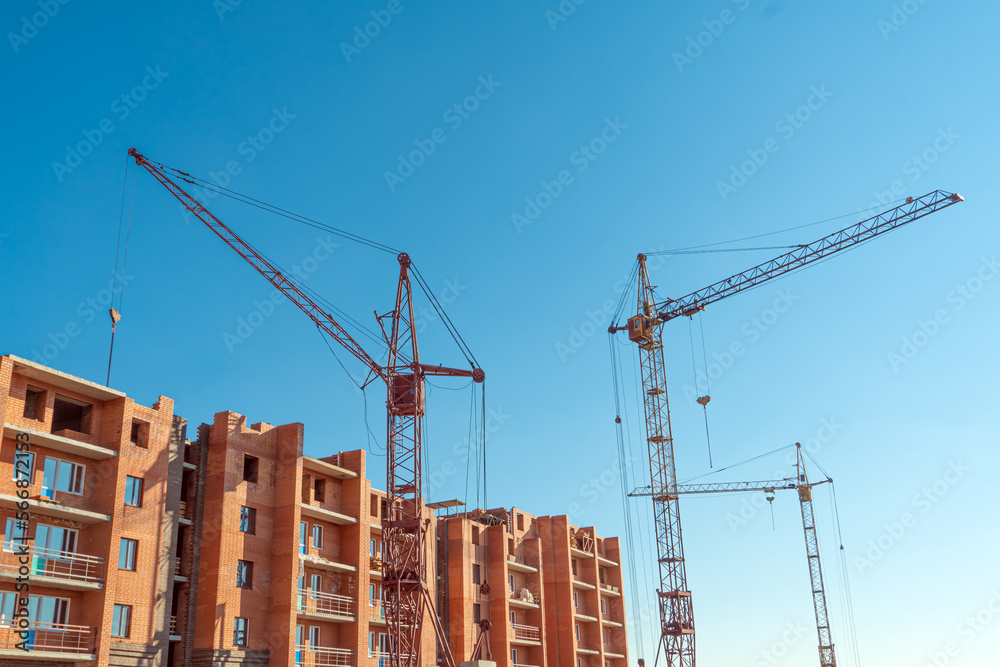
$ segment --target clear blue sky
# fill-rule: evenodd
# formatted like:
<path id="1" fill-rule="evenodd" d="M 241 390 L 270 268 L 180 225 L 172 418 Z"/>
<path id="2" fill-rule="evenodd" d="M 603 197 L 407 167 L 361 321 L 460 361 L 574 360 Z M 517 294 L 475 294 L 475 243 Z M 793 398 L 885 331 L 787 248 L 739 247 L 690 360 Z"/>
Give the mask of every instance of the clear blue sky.
<path id="1" fill-rule="evenodd" d="M 853 213 L 878 203 L 939 188 L 962 193 L 968 200 L 843 257 L 711 307 L 703 316 L 708 361 L 739 341 L 746 350 L 714 379 L 709 409 L 715 460 L 726 465 L 798 440 L 826 438 L 816 457 L 836 480 L 862 658 L 868 665 L 984 664 L 1000 652 L 1000 606 L 993 470 L 997 467 L 998 281 L 995 208 L 1000 9 L 988 2 L 847 2 L 822 4 L 748 0 L 687 3 L 586 1 L 526 3 L 236 3 L 230 0 L 151 8 L 125 3 L 59 3 L 7 2 L 2 10 L 4 204 L 0 213 L 0 348 L 94 380 L 104 379 L 110 330 L 102 293 L 112 276 L 127 148 L 207 179 L 231 169 L 230 188 L 409 251 L 487 371 L 487 405 L 502 421 L 489 441 L 489 504 L 521 507 L 535 514 L 565 513 L 609 536 L 624 533 L 604 305 L 614 299 L 638 252 L 726 241 Z M 306 453 L 318 456 L 366 445 L 363 402 L 305 317 L 284 302 L 238 343 L 239 326 L 271 292 L 263 280 L 199 224 L 186 224 L 173 199 L 146 174 L 137 177 L 125 292 L 112 384 L 147 405 L 164 393 L 194 426 L 222 410 L 239 411 L 254 421 L 306 423 Z M 814 664 L 815 640 L 797 503 L 784 495 L 775 501 L 775 531 L 766 508 L 734 532 L 726 516 L 741 511 L 741 497 L 685 499 L 682 507 L 702 666 Z M 331 251 L 326 237 L 215 197 L 207 205 L 280 263 L 304 268 L 310 286 L 370 327 L 373 311 L 391 308 L 398 266 L 393 256 L 342 242 Z M 693 380 L 687 321 L 674 321 L 664 334 L 681 479 L 708 472 L 701 409 L 685 395 Z M 468 429 L 468 392 L 433 391 L 430 400 L 428 466 L 456 471 L 428 493 L 432 499 L 466 497 L 465 462 L 453 451 Z M 653 273 L 663 295 L 680 296 L 774 254 L 765 252 L 671 258 Z M 831 510 L 824 491 L 817 504 L 836 637 L 845 640 Z M 462 360 L 438 322 L 421 332 L 426 359 L 453 365 Z M 853 216 L 750 244 L 804 243 L 857 218 Z M 783 466 L 781 456 L 714 476 L 733 479 L 771 476 Z M 369 395 L 371 425 L 382 438 L 381 392 Z M 632 449 L 641 478 L 642 440 L 632 414 Z M 652 584 L 641 570 L 639 600 L 648 605 Z M 372 454 L 372 476 L 381 485 L 385 458 Z M 637 657 L 653 658 L 650 624 Z M 648 532 L 650 509 L 639 501 L 633 508 Z M 791 304 L 776 316 L 768 311 L 782 295 Z M 901 364 L 904 339 L 920 344 Z M 786 623 L 801 624 L 806 633 L 786 635 Z M 908 512 L 910 527 L 888 530 Z"/>

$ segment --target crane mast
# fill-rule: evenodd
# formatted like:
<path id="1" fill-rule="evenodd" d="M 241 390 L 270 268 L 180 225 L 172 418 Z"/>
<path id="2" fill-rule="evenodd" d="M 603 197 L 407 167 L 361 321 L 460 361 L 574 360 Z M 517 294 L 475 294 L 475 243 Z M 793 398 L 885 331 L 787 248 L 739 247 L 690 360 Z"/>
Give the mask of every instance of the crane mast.
<path id="1" fill-rule="evenodd" d="M 158 166 L 131 148 L 128 153 L 192 213 L 301 310 L 322 330 L 368 367 L 371 374 L 382 379 L 387 386 L 387 511 L 383 518 L 383 537 L 385 548 L 383 563 L 383 599 L 389 635 L 389 664 L 393 667 L 418 667 L 426 661 L 420 654 L 422 621 L 427 615 L 435 631 L 445 667 L 454 667 L 454 660 L 427 586 L 426 533 L 430 519 L 425 519 L 422 492 L 422 437 L 425 409 L 424 376 L 470 377 L 476 383 L 484 382 L 485 374 L 478 366 L 467 370 L 420 363 L 415 329 L 409 271 L 412 262 L 406 253 L 399 253 L 400 272 L 394 310 L 377 318 L 389 350 L 387 362 L 383 367 L 371 357 L 329 313 L 270 262 L 189 194 Z M 194 183 L 185 173 L 173 170 L 179 180 Z M 387 331 L 384 320 L 390 320 Z"/>
<path id="2" fill-rule="evenodd" d="M 638 345 L 644 397 L 643 405 L 650 465 L 651 495 L 654 519 L 660 580 L 657 593 L 661 631 L 660 648 L 665 652 L 667 667 L 695 667 L 695 631 L 691 593 L 687 584 L 678 498 L 678 490 L 666 381 L 661 327 L 664 323 L 682 316 L 692 316 L 710 304 L 812 264 L 964 200 L 957 194 L 936 190 L 917 198 L 908 198 L 905 203 L 843 229 L 683 297 L 658 301 L 650 282 L 644 253 L 638 255 L 638 290 L 637 313 L 622 326 L 611 323 L 609 334 L 627 330 L 630 341 Z M 806 530 L 807 547 L 811 538 L 815 541 L 815 527 Z M 803 503 L 804 520 L 811 515 L 811 497 L 808 507 Z M 821 629 L 821 657 L 824 641 L 829 642 L 828 626 L 825 640 Z M 822 585 L 817 553 L 815 566 Z M 833 659 L 832 644 L 829 648 L 829 659 Z"/>
<path id="3" fill-rule="evenodd" d="M 759 491 L 771 494 L 778 490 L 797 490 L 799 499 L 811 583 L 811 587 L 819 644 L 820 667 L 837 667 L 828 616 L 828 611 L 812 503 L 812 488 L 833 481 L 829 478 L 813 483 L 809 482 L 800 443 L 797 443 L 796 477 L 792 479 L 761 481 L 710 483 L 706 484 L 679 485 L 676 492 L 680 495 L 751 492 Z M 634 497 L 652 495 L 651 487 L 634 489 L 628 496 Z"/>

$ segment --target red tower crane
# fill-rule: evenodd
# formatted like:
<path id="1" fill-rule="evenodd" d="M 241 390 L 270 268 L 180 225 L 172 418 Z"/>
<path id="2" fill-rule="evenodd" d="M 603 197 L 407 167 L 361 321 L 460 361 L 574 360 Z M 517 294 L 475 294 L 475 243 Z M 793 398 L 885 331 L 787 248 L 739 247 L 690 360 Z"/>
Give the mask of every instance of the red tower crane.
<path id="1" fill-rule="evenodd" d="M 394 667 L 418 667 L 423 664 L 420 654 L 422 621 L 427 610 L 447 667 L 454 667 L 454 660 L 426 583 L 426 536 L 429 520 L 425 519 L 422 492 L 422 429 L 425 410 L 424 376 L 467 377 L 480 384 L 485 378 L 484 371 L 471 362 L 473 369 L 467 370 L 420 363 L 414 320 L 410 276 L 411 259 L 406 253 L 398 254 L 400 271 L 394 310 L 377 318 L 389 350 L 386 365 L 377 363 L 329 313 L 270 262 L 176 183 L 164 170 L 172 171 L 176 179 L 195 184 L 187 174 L 152 162 L 132 148 L 127 152 L 192 213 L 301 310 L 324 332 L 370 369 L 369 383 L 377 376 L 385 382 L 387 390 L 387 512 L 383 519 L 383 536 L 386 552 L 383 562 L 382 582 L 386 620 L 389 632 L 389 662 Z"/>
<path id="2" fill-rule="evenodd" d="M 678 299 L 659 299 L 649 279 L 645 254 L 638 254 L 638 287 L 637 314 L 629 318 L 625 326 L 609 326 L 609 334 L 627 329 L 630 340 L 638 345 L 644 395 L 643 402 L 650 466 L 651 491 L 660 579 L 657 594 L 660 617 L 660 646 L 665 654 L 668 667 L 695 667 L 695 629 L 691 593 L 688 589 L 678 502 L 678 487 L 666 384 L 661 325 L 680 316 L 692 316 L 710 304 L 827 258 L 838 252 L 868 241 L 963 200 L 960 195 L 936 190 L 918 198 L 908 198 L 905 203 L 806 245 Z"/>

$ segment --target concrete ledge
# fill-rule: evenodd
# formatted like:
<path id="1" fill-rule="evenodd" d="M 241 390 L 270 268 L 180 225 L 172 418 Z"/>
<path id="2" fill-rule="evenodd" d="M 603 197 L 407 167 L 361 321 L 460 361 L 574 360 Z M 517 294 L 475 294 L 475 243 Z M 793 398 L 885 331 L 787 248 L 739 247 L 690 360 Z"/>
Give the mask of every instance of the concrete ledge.
<path id="1" fill-rule="evenodd" d="M 583 558 L 594 558 L 594 554 L 592 553 L 581 550 L 575 547 L 571 547 L 570 551 L 572 555 Z"/>
<path id="2" fill-rule="evenodd" d="M 30 579 L 30 584 L 70 590 L 91 591 L 99 590 L 103 589 L 103 582 L 92 582 L 32 573 L 28 575 Z M 20 576 L 17 572 L 5 571 L 0 571 L 0 580 L 4 580 L 15 581 Z"/>
<path id="3" fill-rule="evenodd" d="M 71 520 L 89 524 L 108 522 L 112 519 L 107 515 L 66 506 L 56 502 L 34 499 L 28 499 L 29 512 Z M 17 503 L 22 502 L 20 498 L 7 494 L 0 494 L 0 507 L 11 508 L 16 508 Z"/>
<path id="4" fill-rule="evenodd" d="M 619 563 L 599 555 L 598 556 L 598 561 L 603 565 L 610 567 L 619 567 Z"/>
<path id="5" fill-rule="evenodd" d="M 35 650 L 25 651 L 18 649 L 0 649 L 0 665 L 8 659 L 13 659 L 17 662 L 11 663 L 19 665 L 29 661 L 52 661 L 64 665 L 70 663 L 92 661 L 96 661 L 98 657 L 94 654 L 84 653 L 73 653 Z"/>
<path id="6" fill-rule="evenodd" d="M 22 358 L 15 355 L 9 355 L 9 359 L 14 362 L 14 371 L 21 375 L 58 387 L 66 389 L 98 400 L 104 401 L 126 397 L 125 393 L 48 367 Z"/>
<path id="7" fill-rule="evenodd" d="M 350 616 L 315 611 L 301 610 L 296 613 L 299 619 L 312 619 L 322 621 L 337 623 L 356 623 L 357 617 L 352 615 Z"/>
<path id="8" fill-rule="evenodd" d="M 301 504 L 301 515 L 308 517 L 325 521 L 339 525 L 352 525 L 358 523 L 358 519 L 337 512 L 306 504 Z"/>
<path id="9" fill-rule="evenodd" d="M 95 460 L 109 459 L 118 455 L 116 451 L 84 442 L 30 428 L 21 427 L 5 422 L 3 432 L 5 438 L 15 438 L 18 433 L 26 433 L 29 437 L 29 445 L 35 445 Z"/>
<path id="10" fill-rule="evenodd" d="M 320 569 L 331 571 L 347 573 L 353 573 L 358 571 L 358 568 L 353 566 L 328 560 L 324 558 L 317 556 L 305 554 L 299 554 L 299 559 L 304 563 Z"/>
<path id="11" fill-rule="evenodd" d="M 610 627 L 614 627 L 619 628 L 623 627 L 623 624 L 613 621 L 605 619 L 602 619 L 602 624 Z"/>
<path id="12" fill-rule="evenodd" d="M 541 605 L 527 602 L 519 599 L 509 599 L 508 602 L 511 607 L 526 609 L 539 609 Z"/>
<path id="13" fill-rule="evenodd" d="M 573 579 L 572 582 L 572 587 L 587 590 L 596 590 L 596 586 L 579 580 Z"/>
<path id="14" fill-rule="evenodd" d="M 303 456 L 303 468 L 331 476 L 340 479 L 350 479 L 358 477 L 358 473 L 327 462 L 322 461 L 313 457 Z"/>
<path id="15" fill-rule="evenodd" d="M 508 569 L 524 573 L 537 573 L 538 569 L 534 567 L 508 560 L 507 565 Z"/>
<path id="16" fill-rule="evenodd" d="M 577 620 L 587 622 L 597 622 L 598 620 L 596 617 L 574 612 L 574 618 Z"/>

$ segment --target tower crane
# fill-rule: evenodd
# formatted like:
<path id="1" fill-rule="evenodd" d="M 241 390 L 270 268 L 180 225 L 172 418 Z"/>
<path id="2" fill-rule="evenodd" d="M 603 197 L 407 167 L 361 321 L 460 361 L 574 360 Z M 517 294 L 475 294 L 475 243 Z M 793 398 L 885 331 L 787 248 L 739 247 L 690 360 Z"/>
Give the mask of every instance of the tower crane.
<path id="1" fill-rule="evenodd" d="M 627 330 L 629 340 L 637 344 L 644 393 L 643 406 L 650 463 L 651 492 L 659 569 L 659 587 L 656 591 L 660 616 L 660 648 L 664 651 L 668 667 L 695 667 L 695 629 L 691 594 L 687 582 L 678 499 L 678 488 L 662 344 L 662 324 L 682 316 L 692 316 L 710 304 L 825 259 L 836 253 L 863 243 L 963 200 L 960 195 L 936 190 L 917 198 L 908 198 L 905 203 L 737 274 L 677 299 L 657 297 L 646 267 L 646 255 L 638 254 L 638 286 L 637 313 L 620 326 L 614 320 L 609 328 L 609 334 Z"/>
<path id="2" fill-rule="evenodd" d="M 677 495 L 694 494 L 736 493 L 759 491 L 767 493 L 769 502 L 776 490 L 797 490 L 799 498 L 811 584 L 811 589 L 819 643 L 820 667 L 837 667 L 830 625 L 812 501 L 812 488 L 833 481 L 829 478 L 816 482 L 809 483 L 800 442 L 796 444 L 796 474 L 794 478 L 778 480 L 677 485 Z M 629 495 L 634 497 L 651 495 L 650 486 L 632 491 Z"/>
<path id="3" fill-rule="evenodd" d="M 424 364 L 420 362 L 414 320 L 410 277 L 411 259 L 405 252 L 398 255 L 400 270 L 394 310 L 376 317 L 388 348 L 387 362 L 381 365 L 344 329 L 338 321 L 275 266 L 183 189 L 175 180 L 196 184 L 188 174 L 151 161 L 132 148 L 127 152 L 195 216 L 310 318 L 322 332 L 331 337 L 368 368 L 370 373 L 365 386 L 379 377 L 385 383 L 387 391 L 387 511 L 382 521 L 385 550 L 382 575 L 385 612 L 389 633 L 389 661 L 392 667 L 418 667 L 423 664 L 420 654 L 422 621 L 426 615 L 430 620 L 442 651 L 445 667 L 454 667 L 454 660 L 426 582 L 426 536 L 429 520 L 424 518 L 422 491 L 422 430 L 425 411 L 424 377 L 429 376 L 465 377 L 482 384 L 485 372 L 471 359 L 469 370 Z"/>

